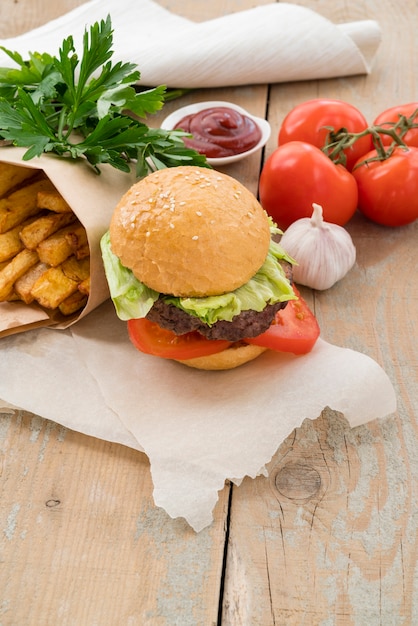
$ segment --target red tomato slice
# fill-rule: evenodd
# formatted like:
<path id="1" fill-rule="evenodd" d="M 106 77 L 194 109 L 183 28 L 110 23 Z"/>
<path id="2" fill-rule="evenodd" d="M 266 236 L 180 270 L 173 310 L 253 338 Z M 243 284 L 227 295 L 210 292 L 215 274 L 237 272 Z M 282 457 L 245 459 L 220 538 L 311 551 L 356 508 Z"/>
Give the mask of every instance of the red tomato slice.
<path id="1" fill-rule="evenodd" d="M 311 351 L 317 340 L 320 334 L 320 329 L 317 321 L 304 299 L 300 295 L 297 289 L 293 287 L 295 293 L 298 297 L 298 300 L 291 300 L 284 309 L 278 311 L 276 315 L 275 320 L 267 331 L 254 338 L 248 338 L 244 340 L 249 343 L 269 348 L 276 351 L 289 352 L 295 354 L 305 354 Z"/>
<path id="2" fill-rule="evenodd" d="M 180 360 L 209 355 L 222 351 L 230 346 L 232 342 L 221 340 L 209 340 L 200 334 L 196 332 L 187 333 L 183 335 L 177 335 L 170 330 L 162 329 L 159 325 L 144 318 L 139 319 L 132 319 L 127 322 L 129 336 L 131 341 L 136 348 L 142 352 L 160 357 Z"/>

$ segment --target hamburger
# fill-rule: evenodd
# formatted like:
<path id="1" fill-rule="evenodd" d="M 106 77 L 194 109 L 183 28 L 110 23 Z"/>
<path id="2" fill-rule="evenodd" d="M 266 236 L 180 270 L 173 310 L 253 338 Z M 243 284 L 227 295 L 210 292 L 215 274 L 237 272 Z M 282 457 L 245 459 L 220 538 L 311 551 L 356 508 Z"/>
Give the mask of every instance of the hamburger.
<path id="1" fill-rule="evenodd" d="M 134 345 L 144 352 L 169 358 L 200 369 L 230 369 L 256 358 L 268 348 L 248 342 L 264 333 L 274 321 L 277 312 L 297 297 L 292 287 L 291 260 L 273 237 L 278 231 L 253 194 L 234 178 L 209 168 L 193 166 L 179 166 L 156 171 L 133 185 L 121 199 L 115 209 L 107 232 L 101 242 L 103 261 L 112 299 L 119 318 L 128 322 L 129 335 Z"/>

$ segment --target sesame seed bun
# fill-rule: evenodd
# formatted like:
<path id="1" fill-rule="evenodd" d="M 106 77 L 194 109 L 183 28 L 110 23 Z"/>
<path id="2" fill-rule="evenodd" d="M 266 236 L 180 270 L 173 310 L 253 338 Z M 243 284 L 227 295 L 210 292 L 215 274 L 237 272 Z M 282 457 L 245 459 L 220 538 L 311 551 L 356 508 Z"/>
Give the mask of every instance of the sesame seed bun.
<path id="1" fill-rule="evenodd" d="M 193 368 L 205 370 L 225 370 L 235 368 L 255 359 L 268 349 L 267 348 L 255 345 L 238 342 L 232 345 L 228 348 L 212 355 L 192 358 L 187 360 L 180 360 L 176 359 L 178 362 Z"/>
<path id="2" fill-rule="evenodd" d="M 270 238 L 269 222 L 266 214 L 253 194 L 240 183 L 231 177 L 211 169 L 193 166 L 181 166 L 156 171 L 135 184 L 121 199 L 114 212 L 110 226 L 110 238 L 112 250 L 120 259 L 124 266 L 130 268 L 136 277 L 149 287 L 161 293 L 182 297 L 199 297 L 222 294 L 234 290 L 247 282 L 260 268 L 264 262 L 269 248 Z"/>

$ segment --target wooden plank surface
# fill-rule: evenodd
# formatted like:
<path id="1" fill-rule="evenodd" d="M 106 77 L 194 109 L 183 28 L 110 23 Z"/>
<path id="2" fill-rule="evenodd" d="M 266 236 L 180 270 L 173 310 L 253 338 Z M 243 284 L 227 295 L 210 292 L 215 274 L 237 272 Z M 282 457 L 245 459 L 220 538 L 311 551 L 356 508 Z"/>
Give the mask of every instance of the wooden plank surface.
<path id="1" fill-rule="evenodd" d="M 418 624 L 417 530 L 418 468 L 417 424 L 418 386 L 418 351 L 417 346 L 418 286 L 414 271 L 418 264 L 417 224 L 395 230 L 375 226 L 356 216 L 348 226 L 357 247 L 357 265 L 342 283 L 321 294 L 303 290 L 318 316 L 325 340 L 365 352 L 384 366 L 395 386 L 399 405 L 397 415 L 351 430 L 343 417 L 327 410 L 313 422 L 306 422 L 281 445 L 269 466 L 269 475 L 233 487 L 229 514 L 229 486 L 222 490 L 212 526 L 197 535 L 181 520 L 172 521 L 152 504 L 152 485 L 147 456 L 123 447 L 83 436 L 22 411 L 0 417 L 1 538 L 0 543 L 0 624 L 4 626 L 49 624 L 93 626 L 138 625 L 319 626 L 401 626 Z M 273 132 L 265 154 L 273 150 L 278 129 L 284 114 L 298 102 L 319 96 L 342 98 L 359 107 L 369 120 L 390 105 L 418 99 L 417 9 L 415 0 L 366 0 L 350 3 L 340 0 L 305 0 L 296 2 L 338 22 L 375 18 L 382 26 L 383 40 L 371 75 L 279 85 L 202 90 L 188 95 L 182 100 L 231 99 L 263 117 L 267 109 Z M 0 7 L 0 36 L 16 34 L 64 13 L 83 1 L 2 0 Z M 191 19 L 200 20 L 266 3 L 259 0 L 159 0 L 159 4 Z M 260 153 L 226 170 L 256 192 L 261 162 Z M 225 536 L 229 521 L 225 581 L 222 577 Z M 218 602 L 222 591 L 222 617 L 218 620 Z M 164 113 L 179 103 L 170 103 Z"/>
<path id="2" fill-rule="evenodd" d="M 152 498 L 152 483 L 148 459 L 143 453 L 82 435 L 20 410 L 15 414 L 0 414 L 0 626 L 130 626 L 178 624 L 182 626 L 208 625 L 217 624 L 222 574 L 229 491 L 228 485 L 221 493 L 211 526 L 197 535 L 182 519 L 173 521 L 164 511 L 155 507 Z M 26 0 L 20 3 L 5 0 L 0 3 L 0 36 L 11 36 L 43 23 L 83 3 L 79 0 L 62 0 L 52 3 L 41 0 Z"/>
<path id="3" fill-rule="evenodd" d="M 347 226 L 357 247 L 357 267 L 340 283 L 325 293 L 315 293 L 313 303 L 325 340 L 368 353 L 385 368 L 395 385 L 399 401 L 398 415 L 351 430 L 343 417 L 327 412 L 314 422 L 307 422 L 283 443 L 270 465 L 270 477 L 244 481 L 240 488 L 233 490 L 223 614 L 223 624 L 376 626 L 418 623 L 417 574 L 417 497 L 418 327 L 417 224 L 394 230 L 372 225 L 357 215 Z M 336 21 L 376 18 L 382 27 L 383 40 L 371 75 L 273 86 L 269 95 L 269 119 L 274 129 L 266 153 L 273 151 L 279 125 L 287 111 L 300 102 L 317 96 L 341 98 L 360 108 L 369 120 L 391 105 L 418 100 L 417 44 L 410 26 L 418 21 L 417 7 L 415 2 L 299 2 Z"/>

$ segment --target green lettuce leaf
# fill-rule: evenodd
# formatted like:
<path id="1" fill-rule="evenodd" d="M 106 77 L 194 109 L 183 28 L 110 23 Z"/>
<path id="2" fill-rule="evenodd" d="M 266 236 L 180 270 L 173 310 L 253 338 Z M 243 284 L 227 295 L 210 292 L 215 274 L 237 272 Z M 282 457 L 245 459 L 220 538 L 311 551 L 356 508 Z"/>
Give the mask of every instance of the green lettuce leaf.
<path id="1" fill-rule="evenodd" d="M 244 285 L 232 292 L 220 295 L 197 298 L 180 298 L 168 295 L 161 296 L 168 302 L 175 305 L 190 314 L 198 317 L 209 326 L 220 320 L 231 321 L 233 317 L 246 310 L 262 311 L 266 305 L 295 299 L 295 295 L 282 267 L 278 261 L 283 260 L 294 264 L 293 259 L 286 254 L 279 244 L 272 240 L 265 262 L 256 274 Z M 124 320 L 134 318 L 145 317 L 160 294 L 150 289 L 133 276 L 131 271 L 123 266 L 111 250 L 110 245 L 109 232 L 102 237 L 101 246 L 106 275 L 112 299 L 119 317 Z M 273 225 L 271 229 L 272 235 L 279 231 Z"/>
<path id="2" fill-rule="evenodd" d="M 114 304 L 118 317 L 122 320 L 126 321 L 130 319 L 145 317 L 148 312 L 159 297 L 159 293 L 149 288 L 136 278 L 131 270 L 123 266 L 118 257 L 111 251 L 109 231 L 101 238 L 101 249 L 105 272 L 112 300 Z"/>

